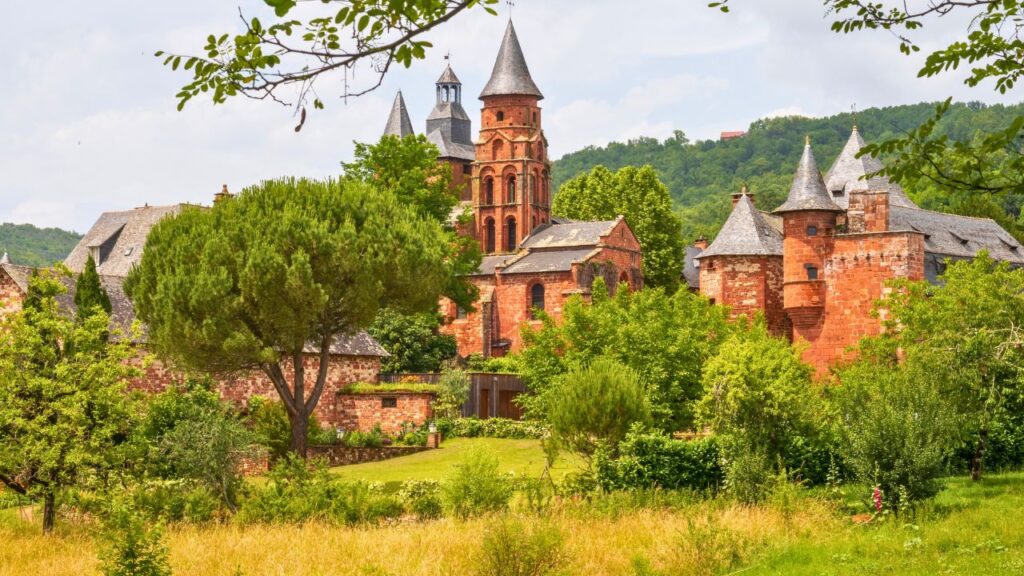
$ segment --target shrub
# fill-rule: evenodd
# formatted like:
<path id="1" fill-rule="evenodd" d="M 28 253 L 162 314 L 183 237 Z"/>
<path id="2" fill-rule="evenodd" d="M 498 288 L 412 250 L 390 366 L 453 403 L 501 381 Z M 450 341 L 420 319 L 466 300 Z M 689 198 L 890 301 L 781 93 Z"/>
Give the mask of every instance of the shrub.
<path id="1" fill-rule="evenodd" d="M 439 482 L 428 480 L 410 480 L 403 483 L 398 495 L 405 503 L 407 511 L 421 520 L 433 519 L 441 517 L 443 513 L 443 504 L 441 498 L 441 486 Z"/>
<path id="2" fill-rule="evenodd" d="M 554 438 L 559 444 L 587 457 L 593 455 L 599 443 L 603 442 L 614 448 L 624 437 L 633 423 L 651 424 L 651 409 L 644 384 L 638 372 L 610 358 L 601 357 L 596 359 L 588 367 L 572 370 L 560 379 L 559 383 L 546 393 L 547 418 Z"/>
<path id="3" fill-rule="evenodd" d="M 183 480 L 152 480 L 140 484 L 133 492 L 132 497 L 136 509 L 150 519 L 172 522 L 189 522 L 196 523 L 207 522 L 215 518 L 221 506 L 221 500 L 206 487 L 198 486 Z"/>
<path id="4" fill-rule="evenodd" d="M 383 487 L 364 483 L 344 483 L 330 475 L 322 462 L 308 463 L 300 459 L 290 456 L 280 462 L 271 470 L 267 484 L 261 488 L 253 488 L 249 497 L 243 500 L 237 519 L 243 524 L 288 522 L 301 523 L 316 520 L 346 524 L 371 523 L 390 518 L 398 518 L 403 512 L 403 505 L 397 498 L 383 494 Z"/>
<path id="5" fill-rule="evenodd" d="M 159 528 L 147 526 L 142 517 L 130 509 L 119 509 L 112 512 L 101 535 L 101 570 L 104 576 L 171 576 L 167 550 L 162 541 L 162 534 Z"/>
<path id="6" fill-rule="evenodd" d="M 378 424 L 372 431 L 368 432 L 352 431 L 347 433 L 343 436 L 342 441 L 346 446 L 353 447 L 362 447 L 377 448 L 383 446 L 386 439 Z"/>
<path id="7" fill-rule="evenodd" d="M 513 485 L 509 476 L 500 472 L 497 458 L 482 449 L 476 449 L 469 452 L 464 461 L 456 465 L 453 473 L 443 485 L 444 500 L 452 514 L 462 518 L 506 509 L 513 493 Z"/>
<path id="8" fill-rule="evenodd" d="M 510 355 L 502 357 L 495 357 L 483 358 L 479 353 L 475 353 L 466 358 L 466 369 L 471 372 L 480 373 L 507 374 L 520 374 L 521 370 L 521 362 L 520 358 L 514 355 Z"/>
<path id="9" fill-rule="evenodd" d="M 470 438 L 479 437 L 514 439 L 541 439 L 547 432 L 547 428 L 540 424 L 528 421 L 519 421 L 503 418 L 480 419 L 476 418 L 459 418 L 455 419 L 439 419 L 436 424 L 438 429 L 445 438 L 460 437 L 466 437 Z"/>
<path id="10" fill-rule="evenodd" d="M 396 444 L 407 446 L 426 446 L 429 434 L 429 425 L 426 424 L 418 426 L 412 423 L 407 422 L 402 424 L 401 429 L 396 439 Z"/>
<path id="11" fill-rule="evenodd" d="M 543 522 L 532 522 L 528 524 L 512 519 L 504 519 L 492 525 L 484 537 L 482 547 L 478 557 L 476 573 L 482 576 L 543 576 L 557 573 L 568 562 L 568 556 L 565 551 L 564 536 L 557 527 Z"/>
<path id="12" fill-rule="evenodd" d="M 718 442 L 714 437 L 689 441 L 673 439 L 661 433 L 645 431 L 639 427 L 633 427 L 618 447 L 618 457 L 613 457 L 609 450 L 601 450 L 595 460 L 596 479 L 599 487 L 606 491 L 648 488 L 708 490 L 716 490 L 722 483 L 724 475 L 720 462 L 720 451 Z"/>
<path id="13" fill-rule="evenodd" d="M 946 461 L 959 439 L 958 422 L 953 409 L 935 386 L 911 367 L 888 368 L 865 361 L 852 366 L 840 373 L 843 385 L 836 390 L 836 397 L 841 419 L 837 426 L 841 430 L 843 455 L 858 481 L 881 489 L 885 506 L 897 511 L 936 494 L 941 488 L 938 478 L 944 474 Z"/>
<path id="14" fill-rule="evenodd" d="M 746 504 L 754 504 L 763 501 L 770 492 L 771 485 L 770 480 L 773 474 L 772 464 L 762 452 L 737 448 L 732 450 L 724 465 L 726 478 L 725 487 L 727 493 L 739 501 Z"/>
<path id="15" fill-rule="evenodd" d="M 248 425 L 255 435 L 258 443 L 267 448 L 271 459 L 275 461 L 288 455 L 291 438 L 291 430 L 285 407 L 283 403 L 258 396 L 254 396 L 249 399 L 247 414 Z"/>
<path id="16" fill-rule="evenodd" d="M 470 384 L 470 379 L 464 371 L 457 369 L 453 369 L 442 372 L 439 384 L 440 391 L 434 405 L 435 411 L 440 418 L 457 418 L 461 416 L 462 408 L 469 396 Z"/>

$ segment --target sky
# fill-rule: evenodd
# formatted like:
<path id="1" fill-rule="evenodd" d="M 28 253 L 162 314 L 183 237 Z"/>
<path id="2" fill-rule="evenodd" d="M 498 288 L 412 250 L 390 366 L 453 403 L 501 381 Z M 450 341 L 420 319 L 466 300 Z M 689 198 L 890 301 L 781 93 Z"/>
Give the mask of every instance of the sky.
<path id="1" fill-rule="evenodd" d="M 352 158 L 353 141 L 370 142 L 379 138 L 396 91 L 402 89 L 414 125 L 420 132 L 434 102 L 433 83 L 443 70 L 446 52 L 464 85 L 464 105 L 478 127 L 478 94 L 489 76 L 511 9 L 503 4 L 497 17 L 480 10 L 460 15 L 428 35 L 435 48 L 409 69 L 395 67 L 378 90 L 360 98 L 341 100 L 343 75 L 322 78 L 317 87 L 328 108 L 311 113 L 303 130 L 296 134 L 294 110 L 272 103 L 235 98 L 223 106 L 196 99 L 179 113 L 173 96 L 189 77 L 164 67 L 153 52 L 198 53 L 211 33 L 238 32 L 239 14 L 264 15 L 262 0 L 177 0 L 170 2 L 52 0 L 47 2 L 20 2 L 5 11 L 11 22 L 36 24 L 8 26 L 0 39 L 0 75 L 7 83 L 0 91 L 0 222 L 30 223 L 85 232 L 103 211 L 186 202 L 209 204 L 224 183 L 233 191 L 269 178 L 284 176 L 323 177 L 339 173 L 339 162 Z M 729 15 L 707 8 L 704 0 L 517 0 L 511 13 L 533 78 L 544 94 L 544 127 L 554 158 L 584 147 L 646 135 L 662 139 L 681 129 L 692 139 L 715 138 L 723 130 L 741 130 L 760 117 L 787 115 L 821 116 L 867 108 L 946 99 L 1010 103 L 1022 100 L 1020 89 L 1002 96 L 987 87 L 964 87 L 962 72 L 925 80 L 915 77 L 924 56 L 903 57 L 894 38 L 884 30 L 837 36 L 820 0 L 733 0 Z M 925 53 L 947 44 L 966 28 L 963 18 L 943 18 L 914 35 Z M 356 85 L 372 78 L 365 68 L 347 79 Z M 306 14 L 319 8 L 319 1 L 302 6 Z"/>

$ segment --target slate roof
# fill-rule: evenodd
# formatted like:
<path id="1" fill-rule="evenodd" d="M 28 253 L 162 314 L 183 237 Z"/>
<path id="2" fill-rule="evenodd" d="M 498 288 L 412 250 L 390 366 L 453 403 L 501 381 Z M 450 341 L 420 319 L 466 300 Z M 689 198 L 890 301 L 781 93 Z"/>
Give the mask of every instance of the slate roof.
<path id="1" fill-rule="evenodd" d="M 909 208 L 917 208 L 898 184 L 890 182 L 886 176 L 876 176 L 865 179 L 866 175 L 883 170 L 883 164 L 875 157 L 868 155 L 857 158 L 857 153 L 865 146 L 865 142 L 855 125 L 848 141 L 825 177 L 826 188 L 832 193 L 832 200 L 842 209 L 848 209 L 850 192 L 873 190 L 878 191 L 885 190 L 889 191 L 889 202 L 891 206 L 901 206 Z"/>
<path id="2" fill-rule="evenodd" d="M 480 94 L 481 99 L 488 96 L 505 95 L 522 95 L 535 96 L 542 100 L 543 95 L 532 79 L 513 24 L 510 19 L 507 27 L 489 80 Z"/>
<path id="3" fill-rule="evenodd" d="M 497 267 L 505 264 L 505 262 L 515 258 L 517 255 L 504 254 L 500 255 L 493 255 L 483 256 L 480 266 L 476 275 L 493 275 L 495 272 Z"/>
<path id="4" fill-rule="evenodd" d="M 383 133 L 385 135 L 392 135 L 402 137 L 414 134 L 412 125 L 401 90 L 397 92 L 396 96 Z"/>
<path id="5" fill-rule="evenodd" d="M 461 120 L 472 121 L 459 102 L 452 101 L 447 102 L 438 102 L 427 117 L 427 121 L 451 118 Z"/>
<path id="6" fill-rule="evenodd" d="M 808 141 L 805 145 L 802 157 L 796 171 L 793 182 L 787 200 L 780 206 L 774 210 L 775 213 L 811 210 L 833 211 L 838 212 L 843 210 L 833 202 L 831 195 L 825 185 Z"/>
<path id="7" fill-rule="evenodd" d="M 736 203 L 729 217 L 711 245 L 700 254 L 699 258 L 714 256 L 754 256 L 758 255 L 775 256 L 783 256 L 782 235 L 755 207 L 753 202 L 747 194 L 743 194 Z"/>
<path id="8" fill-rule="evenodd" d="M 427 134 L 427 139 L 437 147 L 439 151 L 438 158 L 454 158 L 462 160 L 474 161 L 476 156 L 475 146 L 470 145 L 453 141 L 450 137 L 447 132 L 441 129 L 436 129 Z"/>
<path id="9" fill-rule="evenodd" d="M 454 72 L 449 63 L 446 68 L 442 74 L 437 81 L 436 84 L 461 84 L 459 79 Z"/>
<path id="10" fill-rule="evenodd" d="M 97 272 L 102 276 L 126 276 L 129 271 L 141 258 L 146 239 L 153 226 L 166 216 L 180 212 L 182 205 L 170 206 L 147 206 L 127 211 L 103 213 L 92 227 L 74 248 L 65 260 L 65 265 L 76 274 L 82 271 L 93 247 L 99 248 L 100 259 L 97 263 Z"/>
<path id="11" fill-rule="evenodd" d="M 502 270 L 502 274 L 560 272 L 570 271 L 574 263 L 585 261 L 597 251 L 597 247 L 586 247 L 582 248 L 532 251 L 517 259 Z"/>
<path id="12" fill-rule="evenodd" d="M 27 292 L 28 288 L 29 278 L 33 270 L 31 267 L 12 264 L 8 261 L 6 262 L 0 262 L 0 266 L 11 278 L 22 292 Z"/>
<path id="13" fill-rule="evenodd" d="M 703 250 L 691 245 L 685 247 L 684 266 L 682 276 L 684 281 L 689 288 L 695 290 L 699 288 L 699 269 L 697 261 Z"/>
<path id="14" fill-rule="evenodd" d="M 895 231 L 916 231 L 925 234 L 925 252 L 958 259 L 975 257 L 980 250 L 987 250 L 992 258 L 1024 266 L 1024 247 L 992 219 L 970 217 L 899 206 L 892 206 L 889 212 L 889 229 Z"/>
<path id="15" fill-rule="evenodd" d="M 539 227 L 523 241 L 521 247 L 530 249 L 545 248 L 556 248 L 593 246 L 599 243 L 601 236 L 609 234 L 622 218 L 621 216 L 615 220 L 590 222 L 572 222 L 557 224 L 547 224 Z"/>

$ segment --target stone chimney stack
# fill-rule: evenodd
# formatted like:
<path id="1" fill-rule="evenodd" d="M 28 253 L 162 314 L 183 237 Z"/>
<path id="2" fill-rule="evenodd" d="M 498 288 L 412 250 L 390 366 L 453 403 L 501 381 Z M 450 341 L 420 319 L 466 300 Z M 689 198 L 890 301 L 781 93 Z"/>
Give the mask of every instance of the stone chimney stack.
<path id="1" fill-rule="evenodd" d="M 226 184 L 222 185 L 222 190 L 214 195 L 214 205 L 218 204 L 224 200 L 234 196 L 230 193 Z"/>
<path id="2" fill-rule="evenodd" d="M 708 245 L 709 245 L 708 241 L 705 236 L 701 236 L 694 242 L 693 246 L 698 249 L 703 250 L 707 249 Z M 735 200 L 734 203 L 735 206 Z"/>
<path id="3" fill-rule="evenodd" d="M 755 200 L 754 194 L 750 193 L 746 184 L 743 184 L 741 188 L 740 192 L 732 194 L 732 207 L 734 208 L 741 197 L 745 195 L 749 197 L 753 204 Z"/>

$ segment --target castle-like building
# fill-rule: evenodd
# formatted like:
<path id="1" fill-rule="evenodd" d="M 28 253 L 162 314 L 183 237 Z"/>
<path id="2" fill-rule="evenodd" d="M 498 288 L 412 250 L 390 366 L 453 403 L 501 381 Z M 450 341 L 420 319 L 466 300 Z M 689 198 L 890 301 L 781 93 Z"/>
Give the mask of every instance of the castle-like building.
<path id="1" fill-rule="evenodd" d="M 897 279 L 937 281 L 947 262 L 972 258 L 985 249 L 993 258 L 1024 266 L 1024 251 L 1017 240 L 992 220 L 921 210 L 909 199 L 900 186 L 883 177 L 870 176 L 884 168 L 880 161 L 868 155 L 857 157 L 865 143 L 855 126 L 847 143 L 828 173 L 822 177 L 808 140 L 786 201 L 770 213 L 757 210 L 753 195 L 744 190 L 733 196 L 733 211 L 713 242 L 693 258 L 699 274 L 699 291 L 718 304 L 729 306 L 734 316 L 763 313 L 771 331 L 807 345 L 803 358 L 821 373 L 851 355 L 851 348 L 863 337 L 881 333 L 884 314 L 872 315 L 873 305 L 888 292 L 887 281 Z"/>
<path id="2" fill-rule="evenodd" d="M 602 277 L 612 291 L 622 288 L 637 290 L 643 286 L 641 249 L 636 238 L 623 218 L 598 222 L 574 222 L 552 216 L 548 143 L 542 127 L 541 92 L 531 76 L 512 21 L 507 26 L 491 75 L 479 96 L 482 103 L 480 132 L 475 142 L 470 140 L 471 122 L 462 105 L 462 84 L 449 65 L 436 83 L 436 104 L 426 121 L 426 138 L 439 148 L 439 160 L 452 166 L 454 187 L 462 202 L 457 211 L 472 209 L 472 224 L 464 231 L 478 240 L 485 255 L 480 269 L 469 278 L 481 291 L 473 311 L 463 310 L 447 299 L 440 305 L 449 322 L 443 329 L 457 338 L 460 357 L 478 354 L 487 357 L 520 349 L 522 325 L 538 324 L 534 310 L 542 310 L 559 320 L 565 300 L 573 294 L 588 296 L 595 277 Z M 404 100 L 398 92 L 384 134 L 403 137 L 414 133 Z"/>

